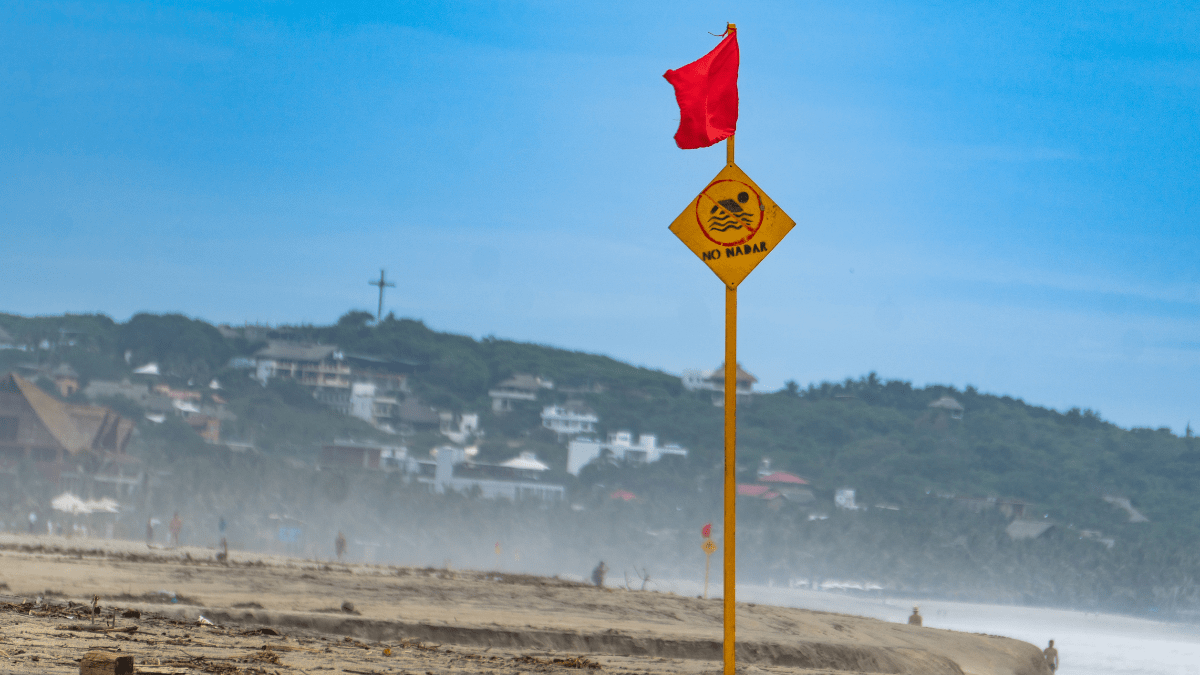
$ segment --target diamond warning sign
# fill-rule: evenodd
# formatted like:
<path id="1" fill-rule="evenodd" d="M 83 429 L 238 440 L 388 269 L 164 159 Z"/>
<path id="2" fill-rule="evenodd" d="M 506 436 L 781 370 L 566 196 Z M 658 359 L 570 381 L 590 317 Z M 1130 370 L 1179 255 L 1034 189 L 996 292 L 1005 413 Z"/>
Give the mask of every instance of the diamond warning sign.
<path id="1" fill-rule="evenodd" d="M 729 163 L 671 224 L 670 230 L 728 285 L 736 287 L 796 224 L 738 166 Z"/>

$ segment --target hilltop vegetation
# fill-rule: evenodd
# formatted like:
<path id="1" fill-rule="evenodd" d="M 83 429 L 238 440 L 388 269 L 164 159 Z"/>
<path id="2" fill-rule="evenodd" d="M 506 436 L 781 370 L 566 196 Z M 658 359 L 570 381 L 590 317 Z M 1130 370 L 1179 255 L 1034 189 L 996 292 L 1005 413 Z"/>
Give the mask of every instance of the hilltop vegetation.
<path id="1" fill-rule="evenodd" d="M 818 501 L 806 507 L 747 501 L 740 514 L 746 529 L 742 545 L 754 549 L 743 570 L 759 578 L 861 575 L 916 592 L 950 589 L 986 599 L 1040 600 L 1133 610 L 1200 606 L 1200 448 L 1165 429 L 1121 429 L 1090 409 L 1061 412 L 977 391 L 884 380 L 872 373 L 855 380 L 798 386 L 750 397 L 739 407 L 739 481 L 752 482 L 761 460 L 809 479 Z M 645 540 L 662 565 L 683 565 L 672 546 L 692 546 L 692 522 L 719 519 L 723 416 L 707 392 L 685 392 L 676 376 L 597 355 L 491 338 L 477 339 L 433 331 L 419 321 L 350 312 L 333 325 L 286 327 L 288 338 L 337 345 L 347 352 L 418 361 L 428 366 L 411 378 L 419 399 L 442 410 L 482 413 L 482 456 L 497 461 L 529 448 L 556 467 L 552 477 L 567 484 L 573 502 L 604 509 L 608 492 L 623 487 L 642 498 L 626 514 L 629 529 L 672 533 L 667 540 Z M 127 378 L 135 365 L 156 360 L 168 381 L 185 386 L 219 378 L 236 420 L 227 426 L 231 435 L 251 440 L 266 453 L 311 463 L 318 446 L 337 437 L 382 438 L 381 431 L 319 405 L 298 385 L 261 386 L 230 364 L 230 358 L 251 355 L 263 342 L 222 335 L 214 326 L 188 317 L 141 314 L 121 325 L 104 316 L 21 317 L 0 314 L 0 324 L 17 342 L 46 349 L 0 351 L 0 370 L 26 362 L 69 363 L 86 380 Z M 540 405 L 582 399 L 601 416 L 601 433 L 625 429 L 689 447 L 689 460 L 642 468 L 615 466 L 589 468 L 578 480 L 565 474 L 565 444 L 538 426 Z M 1026 502 L 1029 514 L 1058 524 L 1058 528 L 1037 541 L 1012 541 L 1003 533 L 1006 520 L 994 510 L 973 513 L 951 497 L 996 498 Z M 538 375 L 556 383 L 534 404 L 504 416 L 492 416 L 487 389 L 517 372 Z M 166 461 L 181 454 L 197 457 L 203 444 L 183 424 L 141 425 L 140 450 Z M 892 508 L 840 514 L 832 506 L 833 490 L 855 487 L 860 505 Z M 1127 513 L 1103 500 L 1104 495 L 1128 498 L 1151 522 L 1130 524 Z M 961 420 L 928 405 L 948 395 L 965 408 Z M 411 450 L 421 452 L 441 440 L 434 434 L 407 439 Z M 1094 538 L 1080 538 L 1086 529 L 1116 540 L 1111 550 Z"/>
<path id="2" fill-rule="evenodd" d="M 1111 524 L 1113 509 L 1099 499 L 1104 494 L 1126 496 L 1155 523 L 1171 523 L 1200 536 L 1200 456 L 1191 437 L 1180 438 L 1166 429 L 1121 429 L 1089 410 L 1054 411 L 1011 398 L 940 386 L 914 388 L 908 382 L 882 380 L 872 373 L 860 379 L 816 384 L 756 395 L 739 406 L 739 460 L 747 470 L 766 457 L 778 468 L 804 475 L 820 489 L 857 487 L 861 502 L 903 504 L 935 494 L 1022 499 L 1081 526 Z M 376 324 L 366 312 L 350 312 L 332 326 L 292 326 L 288 337 L 341 346 L 345 351 L 420 361 L 429 367 L 412 377 L 417 396 L 434 407 L 458 412 L 477 411 L 513 435 L 536 430 L 539 404 L 582 398 L 601 416 L 601 432 L 625 429 L 688 446 L 695 466 L 710 467 L 720 463 L 722 418 L 706 393 L 685 392 L 674 375 L 629 365 L 604 356 L 491 338 L 477 339 L 433 331 L 419 321 L 387 317 Z M 23 344 L 51 343 L 47 349 L 0 351 L 0 368 L 7 370 L 26 362 L 67 362 L 81 374 L 81 385 L 92 379 L 119 379 L 144 362 L 157 361 L 167 380 L 199 386 L 218 376 L 232 408 L 248 419 L 282 432 L 294 411 L 309 416 L 327 411 L 297 386 L 262 387 L 228 365 L 231 357 L 252 355 L 264 343 L 223 337 L 213 325 L 178 315 L 137 315 L 123 325 L 99 314 L 27 318 L 0 314 L 0 325 Z M 488 387 L 516 373 L 531 373 L 555 381 L 558 389 L 542 391 L 539 403 L 502 421 L 489 416 Z M 954 419 L 927 406 L 947 394 L 964 405 L 963 419 Z M 330 440 L 327 434 L 307 433 L 311 444 Z"/>

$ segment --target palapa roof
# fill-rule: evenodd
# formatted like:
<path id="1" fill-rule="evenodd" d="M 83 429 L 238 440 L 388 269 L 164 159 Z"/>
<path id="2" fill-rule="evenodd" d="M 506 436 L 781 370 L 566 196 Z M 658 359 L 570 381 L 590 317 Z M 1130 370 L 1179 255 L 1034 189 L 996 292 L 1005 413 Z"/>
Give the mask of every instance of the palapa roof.
<path id="1" fill-rule="evenodd" d="M 738 484 L 737 491 L 738 496 L 756 497 L 767 500 L 773 499 L 781 495 L 769 486 L 764 485 Z"/>
<path id="2" fill-rule="evenodd" d="M 737 382 L 748 382 L 752 384 L 758 381 L 756 377 L 744 370 L 739 362 L 736 366 L 736 378 Z M 711 372 L 708 379 L 711 381 L 718 381 L 723 382 L 725 378 L 725 364 L 723 361 L 716 369 Z"/>
<path id="3" fill-rule="evenodd" d="M 0 388 L 20 394 L 25 400 L 55 440 L 72 456 L 88 451 L 122 451 L 130 438 L 134 425 L 133 421 L 122 417 L 110 409 L 102 407 L 69 404 L 59 401 L 31 382 L 11 372 L 0 381 Z"/>
<path id="4" fill-rule="evenodd" d="M 517 469 L 540 471 L 547 471 L 550 467 L 537 459 L 534 453 L 526 451 L 527 452 L 521 452 L 519 456 L 512 458 L 501 463 L 501 466 Z"/>
<path id="5" fill-rule="evenodd" d="M 933 408 L 937 408 L 955 411 L 963 411 L 964 409 L 962 405 L 955 399 L 949 396 L 944 396 L 929 404 L 928 407 Z"/>

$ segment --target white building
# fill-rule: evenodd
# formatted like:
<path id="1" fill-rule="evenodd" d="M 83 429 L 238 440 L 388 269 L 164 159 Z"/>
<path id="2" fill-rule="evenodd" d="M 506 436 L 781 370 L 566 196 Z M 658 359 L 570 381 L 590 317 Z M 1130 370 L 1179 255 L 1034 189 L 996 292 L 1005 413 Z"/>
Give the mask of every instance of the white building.
<path id="1" fill-rule="evenodd" d="M 539 476 L 549 467 L 537 460 L 533 453 L 523 453 L 519 456 L 499 465 L 470 463 L 465 449 L 453 446 L 437 447 L 433 474 L 414 465 L 410 472 L 418 474 L 418 482 L 430 485 L 436 493 L 440 494 L 451 491 L 469 494 L 477 489 L 480 497 L 487 499 L 505 498 L 514 501 L 525 500 L 558 501 L 565 499 L 565 488 L 561 485 L 542 483 Z"/>
<path id="2" fill-rule="evenodd" d="M 482 435 L 479 429 L 479 415 L 475 413 L 464 413 L 458 416 L 451 412 L 444 411 L 439 413 L 439 432 L 457 444 L 464 444 L 471 438 L 478 435 Z"/>
<path id="3" fill-rule="evenodd" d="M 599 421 L 599 417 L 592 411 L 582 406 L 569 404 L 565 406 L 551 405 L 544 408 L 541 414 L 542 426 L 559 434 L 570 435 L 595 432 L 595 426 Z"/>
<path id="4" fill-rule="evenodd" d="M 394 395 L 386 395 L 379 392 L 376 383 L 353 383 L 350 389 L 348 408 L 331 401 L 330 396 L 318 399 L 352 416 L 363 420 L 384 431 L 396 432 L 391 423 L 397 416 L 400 405 L 400 399 Z"/>
<path id="5" fill-rule="evenodd" d="M 840 488 L 835 491 L 835 505 L 839 508 L 846 510 L 858 510 L 859 508 L 856 504 L 856 490 L 849 488 Z"/>
<path id="6" fill-rule="evenodd" d="M 676 444 L 657 446 L 657 436 L 650 434 L 640 434 L 635 445 L 631 432 L 619 431 L 609 435 L 606 442 L 591 438 L 577 438 L 568 444 L 568 472 L 578 476 L 583 467 L 605 455 L 617 462 L 642 463 L 656 462 L 665 456 L 687 457 L 688 451 Z"/>

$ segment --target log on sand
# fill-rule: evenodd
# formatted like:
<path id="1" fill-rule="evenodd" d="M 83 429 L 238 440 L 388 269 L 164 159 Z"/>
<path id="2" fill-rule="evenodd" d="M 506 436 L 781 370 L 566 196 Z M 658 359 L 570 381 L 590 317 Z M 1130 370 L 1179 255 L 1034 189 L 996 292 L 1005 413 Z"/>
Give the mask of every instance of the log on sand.
<path id="1" fill-rule="evenodd" d="M 79 675 L 133 675 L 134 671 L 133 656 L 119 655 L 111 652 L 97 651 L 91 651 L 86 653 L 80 662 Z"/>

